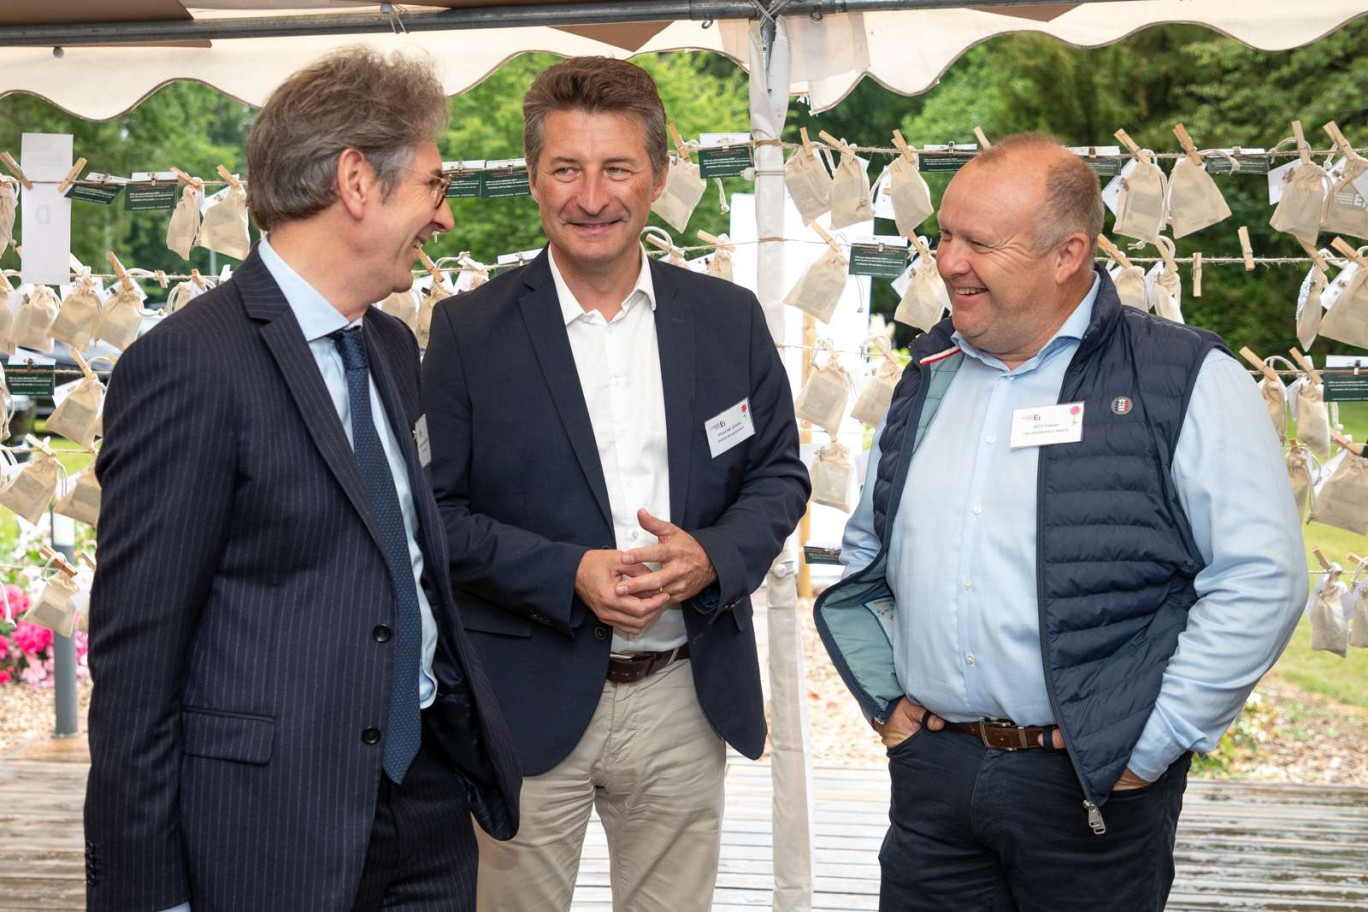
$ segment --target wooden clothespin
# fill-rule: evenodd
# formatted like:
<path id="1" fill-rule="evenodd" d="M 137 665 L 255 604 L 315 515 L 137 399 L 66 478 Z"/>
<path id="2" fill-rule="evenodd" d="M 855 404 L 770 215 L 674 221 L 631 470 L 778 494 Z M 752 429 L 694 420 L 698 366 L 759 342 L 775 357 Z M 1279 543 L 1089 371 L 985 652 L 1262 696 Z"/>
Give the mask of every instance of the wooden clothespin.
<path id="1" fill-rule="evenodd" d="M 820 139 L 829 146 L 839 151 L 843 155 L 853 155 L 854 151 L 849 145 L 837 139 L 826 131 L 822 129 L 818 134 Z"/>
<path id="2" fill-rule="evenodd" d="M 838 242 L 824 229 L 815 221 L 809 223 L 809 227 L 818 233 L 822 238 L 833 250 L 839 254 L 843 254 L 843 250 Z"/>
<path id="3" fill-rule="evenodd" d="M 87 163 L 87 159 L 80 156 L 59 184 L 58 188 L 59 194 L 65 194 L 70 185 L 77 180 L 82 169 L 84 169 Z"/>
<path id="4" fill-rule="evenodd" d="M 168 287 L 168 278 L 164 270 L 158 269 L 154 271 L 154 276 L 160 287 L 164 289 Z"/>
<path id="5" fill-rule="evenodd" d="M 1237 233 L 1239 238 L 1246 271 L 1254 271 L 1256 267 L 1247 226 L 1240 226 Z"/>
<path id="6" fill-rule="evenodd" d="M 907 161 L 914 165 L 918 163 L 917 153 L 912 147 L 908 145 L 899 128 L 893 131 L 893 141 L 895 146 L 901 153 Z"/>
<path id="7" fill-rule="evenodd" d="M 1203 163 L 1202 158 L 1190 136 L 1182 123 L 1178 123 L 1173 129 L 1174 134 L 1176 135 L 1184 151 L 1192 162 L 1200 167 Z"/>
<path id="8" fill-rule="evenodd" d="M 32 449 L 52 458 L 57 458 L 56 453 L 45 443 L 30 433 L 25 435 L 24 442 Z"/>
<path id="9" fill-rule="evenodd" d="M 437 265 L 421 247 L 418 251 L 420 258 L 430 275 L 439 282 L 443 282 L 443 278 Z"/>
<path id="10" fill-rule="evenodd" d="M 1319 546 L 1312 547 L 1312 553 L 1324 571 L 1330 572 L 1334 569 L 1324 555 Z"/>
<path id="11" fill-rule="evenodd" d="M 1098 246 L 1109 256 L 1124 268 L 1129 268 L 1133 265 L 1126 255 L 1111 241 L 1104 235 L 1098 235 L 1097 240 Z"/>
<path id="12" fill-rule="evenodd" d="M 1202 254 L 1199 252 L 1194 252 L 1192 258 L 1192 273 L 1193 295 L 1196 299 L 1202 297 Z"/>
<path id="13" fill-rule="evenodd" d="M 1345 553 L 1348 560 L 1357 566 L 1364 564 L 1364 559 L 1351 551 Z"/>
<path id="14" fill-rule="evenodd" d="M 736 249 L 729 239 L 725 241 L 701 229 L 697 231 L 697 236 L 706 243 L 722 249 L 733 251 Z"/>
<path id="15" fill-rule="evenodd" d="M 814 149 L 809 137 L 806 127 L 800 127 L 799 131 L 802 146 L 807 157 L 812 160 L 815 156 Z"/>
<path id="16" fill-rule="evenodd" d="M 659 249 L 668 253 L 675 250 L 675 246 L 671 243 L 660 238 L 654 234 L 647 234 L 645 237 L 646 241 Z"/>
<path id="17" fill-rule="evenodd" d="M 241 189 L 241 183 L 238 178 L 226 169 L 226 167 L 220 164 L 216 169 L 218 174 L 234 189 Z"/>
<path id="18" fill-rule="evenodd" d="M 1309 359 L 1296 347 L 1289 348 L 1294 360 L 1307 374 L 1315 384 L 1319 385 L 1323 383 L 1323 378 L 1319 371 L 1315 369 Z"/>
<path id="19" fill-rule="evenodd" d="M 1124 129 L 1118 129 L 1114 135 L 1133 157 L 1142 162 L 1148 162 L 1149 158 L 1139 146 L 1133 140 Z"/>
<path id="20" fill-rule="evenodd" d="M 1368 268 L 1368 260 L 1355 249 L 1341 238 L 1337 236 L 1331 242 L 1331 247 L 1362 268 Z"/>
<path id="21" fill-rule="evenodd" d="M 192 268 L 190 274 L 192 284 L 198 289 L 202 291 L 206 289 L 206 284 L 202 276 L 196 268 Z"/>
<path id="22" fill-rule="evenodd" d="M 1310 152 L 1310 148 L 1305 139 L 1302 126 L 1300 120 L 1292 120 L 1292 126 L 1297 148 L 1300 158 L 1302 164 L 1312 164 L 1312 159 Z"/>
<path id="23" fill-rule="evenodd" d="M 980 149 L 985 151 L 992 148 L 992 145 L 980 127 L 976 125 L 973 129 L 973 131 L 979 144 Z"/>
<path id="24" fill-rule="evenodd" d="M 1298 238 L 1298 242 L 1312 261 L 1316 268 L 1323 272 L 1328 271 L 1328 263 L 1315 247 Z"/>
<path id="25" fill-rule="evenodd" d="M 42 557 L 70 578 L 75 578 L 77 574 L 77 570 L 68 562 L 64 556 L 54 550 L 44 542 L 40 546 L 40 553 Z"/>
<path id="26" fill-rule="evenodd" d="M 31 190 L 33 186 L 32 182 L 28 179 L 18 164 L 12 157 L 8 151 L 0 151 L 0 159 L 14 176 L 26 190 Z"/>
<path id="27" fill-rule="evenodd" d="M 1348 159 L 1353 160 L 1360 157 L 1347 140 L 1336 122 L 1332 120 L 1323 126 L 1324 131 L 1329 135 L 1336 148 Z"/>
<path id="28" fill-rule="evenodd" d="M 97 376 L 85 360 L 78 351 L 72 348 L 70 352 L 75 362 L 87 380 L 98 380 Z"/>
<path id="29" fill-rule="evenodd" d="M 93 571 L 97 570 L 97 564 L 96 559 L 87 552 L 83 551 L 77 554 L 77 556 L 80 561 Z"/>
<path id="30" fill-rule="evenodd" d="M 690 157 L 685 143 L 675 125 L 671 122 L 667 127 L 671 137 L 676 146 L 677 152 L 680 158 L 686 162 L 690 161 Z"/>
<path id="31" fill-rule="evenodd" d="M 1281 385 L 1281 381 L 1276 372 L 1253 352 L 1247 345 L 1240 349 L 1240 355 L 1244 358 L 1269 381 Z"/>
<path id="32" fill-rule="evenodd" d="M 914 231 L 909 237 L 910 242 L 913 247 L 921 258 L 924 264 L 930 264 L 933 257 L 932 253 L 917 234 Z"/>
<path id="33" fill-rule="evenodd" d="M 1361 456 L 1363 453 L 1364 445 L 1352 441 L 1332 426 L 1330 429 L 1330 436 L 1332 440 L 1344 449 Z"/>
<path id="34" fill-rule="evenodd" d="M 111 250 L 107 254 L 107 259 L 113 268 L 120 281 L 123 288 L 127 290 L 131 290 L 135 288 L 133 281 L 127 273 L 115 254 Z"/>
<path id="35" fill-rule="evenodd" d="M 177 177 L 183 183 L 194 186 L 197 190 L 203 188 L 203 182 L 200 178 L 192 176 L 185 172 L 177 168 L 169 168 Z"/>

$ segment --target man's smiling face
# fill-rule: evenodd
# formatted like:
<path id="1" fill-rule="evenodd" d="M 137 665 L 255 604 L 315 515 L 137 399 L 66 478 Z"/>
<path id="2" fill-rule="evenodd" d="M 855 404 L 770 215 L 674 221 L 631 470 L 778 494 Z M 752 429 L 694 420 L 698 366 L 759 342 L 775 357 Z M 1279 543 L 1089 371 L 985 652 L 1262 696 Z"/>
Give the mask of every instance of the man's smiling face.
<path id="1" fill-rule="evenodd" d="M 577 110 L 548 112 L 543 123 L 543 145 L 531 177 L 532 196 L 537 200 L 545 233 L 555 249 L 558 266 L 586 272 L 603 272 L 640 258 L 639 235 L 648 218 L 652 202 L 662 193 L 666 172 L 654 176 L 647 151 L 644 126 L 636 116 L 609 112 L 593 114 Z"/>

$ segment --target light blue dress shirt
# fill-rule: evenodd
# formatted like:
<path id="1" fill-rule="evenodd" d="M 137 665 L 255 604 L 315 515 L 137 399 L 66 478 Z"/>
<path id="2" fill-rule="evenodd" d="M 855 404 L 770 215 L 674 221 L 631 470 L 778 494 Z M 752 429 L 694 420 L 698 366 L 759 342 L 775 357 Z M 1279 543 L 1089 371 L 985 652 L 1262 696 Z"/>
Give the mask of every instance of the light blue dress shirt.
<path id="1" fill-rule="evenodd" d="M 893 625 L 896 674 L 907 696 L 952 722 L 1004 717 L 1024 726 L 1055 722 L 1043 676 L 1036 580 L 1038 447 L 1009 447 L 1013 410 L 1057 403 L 1065 373 L 1091 318 L 1099 284 L 1096 277 L 1091 291 L 1037 355 L 1013 369 L 954 335 L 965 356 L 911 463 L 903 498 L 918 508 L 898 510 L 891 535 L 886 577 L 897 602 Z M 1129 762 L 1130 769 L 1146 781 L 1156 779 L 1184 750 L 1212 750 L 1261 674 L 1274 662 L 1295 628 L 1308 586 L 1300 528 L 1282 453 L 1256 386 L 1237 362 L 1223 352 L 1211 352 L 1200 369 L 1175 451 L 1172 477 L 1206 567 L 1196 576 L 1197 601 L 1164 676 L 1155 707 Z M 873 529 L 872 484 L 867 483 L 845 531 L 842 559 L 849 574 L 871 562 L 880 548 Z M 882 425 L 869 452 L 871 476 L 879 459 Z"/>

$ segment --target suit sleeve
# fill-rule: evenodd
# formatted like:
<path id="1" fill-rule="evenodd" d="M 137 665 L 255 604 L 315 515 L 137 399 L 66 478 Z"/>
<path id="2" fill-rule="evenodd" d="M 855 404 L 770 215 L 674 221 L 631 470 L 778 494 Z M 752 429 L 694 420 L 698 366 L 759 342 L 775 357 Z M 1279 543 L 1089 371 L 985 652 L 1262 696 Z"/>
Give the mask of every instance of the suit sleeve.
<path id="1" fill-rule="evenodd" d="M 471 469 L 475 430 L 459 340 L 450 316 L 449 305 L 439 305 L 433 316 L 430 337 L 422 369 L 423 400 L 432 452 L 430 476 L 448 538 L 452 585 L 507 611 L 551 627 L 568 636 L 573 636 L 575 621 L 588 615 L 583 611 L 574 613 L 576 572 L 587 547 L 552 540 L 525 529 L 501 522 L 471 509 Z"/>
<path id="2" fill-rule="evenodd" d="M 191 899 L 178 812 L 182 696 L 190 644 L 217 569 L 228 530 L 235 462 L 231 373 L 216 368 L 195 340 L 169 330 L 152 333 L 129 348 L 113 372 L 105 407 L 105 440 L 95 468 L 102 488 L 98 565 L 91 596 L 90 665 L 95 687 L 89 715 L 91 762 L 84 815 L 90 876 L 87 899 L 91 910 L 163 909 Z"/>
<path id="3" fill-rule="evenodd" d="M 691 602 L 695 608 L 714 617 L 732 608 L 761 585 L 770 565 L 804 514 L 811 487 L 808 472 L 800 457 L 798 432 L 788 378 L 757 299 L 750 295 L 749 363 L 751 367 L 750 403 L 756 432 L 748 451 L 747 466 L 738 496 L 713 526 L 689 531 L 708 553 L 718 579 Z"/>

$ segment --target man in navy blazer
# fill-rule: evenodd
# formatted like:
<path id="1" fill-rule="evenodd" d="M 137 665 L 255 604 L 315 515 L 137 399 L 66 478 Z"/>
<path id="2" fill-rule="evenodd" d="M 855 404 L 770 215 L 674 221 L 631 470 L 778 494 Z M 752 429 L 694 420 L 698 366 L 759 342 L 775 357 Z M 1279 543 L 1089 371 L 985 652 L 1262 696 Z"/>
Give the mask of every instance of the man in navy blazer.
<path id="1" fill-rule="evenodd" d="M 99 560 L 91 601 L 91 759 L 85 814 L 88 907 L 95 912 L 421 909 L 472 909 L 477 851 L 471 815 L 495 838 L 509 838 L 518 826 L 519 771 L 502 715 L 460 622 L 445 568 L 448 558 L 442 523 L 425 477 L 426 448 L 412 431 L 420 419 L 418 349 L 409 329 L 368 305 L 410 285 L 420 243 L 452 224 L 435 138 L 448 122 L 447 101 L 429 64 L 352 48 L 293 75 L 263 107 L 246 142 L 253 216 L 268 234 L 231 279 L 172 316 L 131 347 L 112 372 L 97 470 L 103 489 Z"/>
<path id="2" fill-rule="evenodd" d="M 787 378 L 754 295 L 734 284 L 646 259 L 638 238 L 668 169 L 663 108 L 651 77 L 630 63 L 581 57 L 553 66 L 538 76 L 524 103 L 526 156 L 549 245 L 533 262 L 437 307 L 423 369 L 424 403 L 433 452 L 432 479 L 452 546 L 450 572 L 463 619 L 505 711 L 525 774 L 522 829 L 514 841 L 495 845 L 482 838 L 478 905 L 488 912 L 545 912 L 569 907 L 585 829 L 595 803 L 608 835 L 614 907 L 639 912 L 709 910 L 720 845 L 725 741 L 750 758 L 760 756 L 766 732 L 749 599 L 804 511 L 808 492 Z"/>

